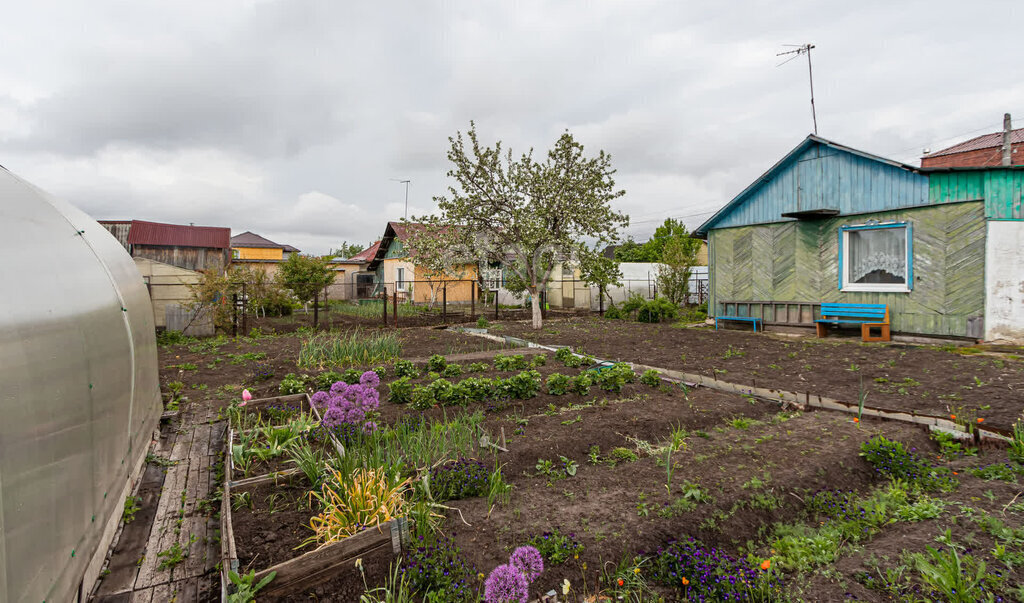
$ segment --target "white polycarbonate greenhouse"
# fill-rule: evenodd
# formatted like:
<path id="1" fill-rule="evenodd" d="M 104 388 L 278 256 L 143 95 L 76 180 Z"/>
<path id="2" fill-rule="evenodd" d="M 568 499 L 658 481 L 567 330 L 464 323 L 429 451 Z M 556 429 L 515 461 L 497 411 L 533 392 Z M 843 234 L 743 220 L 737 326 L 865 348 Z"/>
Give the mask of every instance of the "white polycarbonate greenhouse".
<path id="1" fill-rule="evenodd" d="M 0 167 L 0 402 L 0 601 L 73 601 L 88 595 L 118 524 L 125 495 L 139 472 L 160 417 L 160 401 L 153 316 L 148 292 L 131 258 L 116 240 L 92 218 L 68 204 L 54 198 Z"/>

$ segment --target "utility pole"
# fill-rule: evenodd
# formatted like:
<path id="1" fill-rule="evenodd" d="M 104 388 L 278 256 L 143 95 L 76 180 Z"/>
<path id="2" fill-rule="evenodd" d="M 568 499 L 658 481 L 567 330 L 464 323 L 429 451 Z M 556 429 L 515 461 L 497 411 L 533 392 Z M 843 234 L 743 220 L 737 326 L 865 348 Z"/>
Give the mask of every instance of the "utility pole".
<path id="1" fill-rule="evenodd" d="M 780 66 L 792 60 L 802 54 L 807 54 L 811 98 L 810 99 L 814 130 L 814 134 L 817 135 L 818 131 L 815 106 L 814 102 L 813 81 L 813 76 L 811 60 L 811 50 L 816 47 L 812 44 L 808 43 L 807 44 L 796 46 L 794 50 L 777 53 L 776 56 L 791 55 L 795 55 L 777 66 Z M 788 46 L 795 46 L 793 45 L 785 45 Z"/>
<path id="2" fill-rule="evenodd" d="M 409 185 L 412 181 L 408 179 L 396 179 L 392 178 L 390 180 L 405 184 L 405 218 L 408 219 L 408 201 Z"/>

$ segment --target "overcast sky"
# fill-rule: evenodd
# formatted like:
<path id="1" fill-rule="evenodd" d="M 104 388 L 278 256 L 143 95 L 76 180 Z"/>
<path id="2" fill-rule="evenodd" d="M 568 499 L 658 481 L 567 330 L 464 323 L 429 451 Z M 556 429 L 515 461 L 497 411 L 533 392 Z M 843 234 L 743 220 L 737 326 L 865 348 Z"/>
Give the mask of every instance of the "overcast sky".
<path id="1" fill-rule="evenodd" d="M 566 128 L 590 151 L 608 150 L 626 194 L 616 205 L 633 218 L 628 233 L 644 240 L 666 216 L 683 217 L 692 229 L 739 192 L 811 132 L 807 63 L 802 57 L 777 68 L 787 44 L 811 43 L 820 136 L 916 165 L 923 148 L 935 149 L 1000 128 L 1004 111 L 1024 124 L 1024 67 L 1021 49 L 1024 2 L 1014 1 L 831 2 L 822 0 L 754 2 L 629 1 L 605 2 L 498 2 L 243 0 L 9 2 L 4 10 L 0 68 L 0 165 L 101 219 L 138 219 L 228 227 L 236 234 L 246 230 L 320 254 L 344 241 L 368 244 L 404 212 L 405 186 L 390 179 L 409 179 L 409 213 L 427 213 L 446 188 L 448 138 L 474 120 L 484 141 L 501 140 L 516 151 L 546 150 Z"/>

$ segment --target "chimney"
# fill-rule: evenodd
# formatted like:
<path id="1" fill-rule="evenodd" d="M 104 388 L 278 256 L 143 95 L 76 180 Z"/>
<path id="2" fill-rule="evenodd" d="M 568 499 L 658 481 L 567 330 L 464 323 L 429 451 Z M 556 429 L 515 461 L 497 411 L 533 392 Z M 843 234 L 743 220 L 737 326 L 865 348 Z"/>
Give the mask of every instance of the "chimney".
<path id="1" fill-rule="evenodd" d="M 1011 135 L 1012 127 L 1011 115 L 1008 113 L 1004 114 L 1003 129 L 1003 136 L 1002 153 L 1001 166 L 1009 166 L 1013 163 L 1011 159 L 1012 155 Z"/>

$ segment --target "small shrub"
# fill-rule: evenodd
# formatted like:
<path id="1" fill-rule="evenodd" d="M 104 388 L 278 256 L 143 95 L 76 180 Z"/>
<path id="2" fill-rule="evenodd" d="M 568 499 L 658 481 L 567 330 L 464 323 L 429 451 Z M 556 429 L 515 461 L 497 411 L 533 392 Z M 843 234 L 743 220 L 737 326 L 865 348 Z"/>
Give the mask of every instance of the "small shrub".
<path id="1" fill-rule="evenodd" d="M 546 562 L 552 565 L 560 565 L 570 558 L 577 559 L 584 551 L 584 545 L 576 540 L 574 534 L 563 534 L 555 528 L 553 531 L 544 533 L 531 539 L 527 544 L 536 548 L 541 554 Z"/>
<path id="2" fill-rule="evenodd" d="M 293 373 L 288 373 L 279 385 L 279 393 L 282 395 L 300 394 L 306 392 L 305 382 L 302 378 L 298 377 Z"/>
<path id="3" fill-rule="evenodd" d="M 476 324 L 478 328 L 484 329 L 488 328 L 490 324 L 486 317 L 480 316 L 477 320 Z"/>
<path id="4" fill-rule="evenodd" d="M 627 365 L 623 363 L 616 363 L 615 365 L 597 372 L 596 379 L 597 385 L 603 390 L 617 393 L 621 391 L 625 384 L 633 382 L 636 377 L 632 369 Z"/>
<path id="5" fill-rule="evenodd" d="M 400 378 L 403 377 L 415 378 L 419 376 L 419 371 L 413 362 L 406 360 L 399 360 L 394 363 L 393 368 L 395 376 Z"/>
<path id="6" fill-rule="evenodd" d="M 583 373 L 572 378 L 570 389 L 573 393 L 584 396 L 589 394 L 590 389 L 593 384 L 593 381 L 589 373 Z"/>
<path id="7" fill-rule="evenodd" d="M 505 379 L 498 388 L 499 392 L 512 399 L 528 399 L 536 396 L 540 389 L 541 385 L 541 374 L 534 370 L 528 370 L 520 373 L 512 377 Z"/>
<path id="8" fill-rule="evenodd" d="M 572 379 L 569 376 L 557 373 L 554 373 L 548 376 L 546 383 L 547 393 L 553 395 L 563 395 L 569 392 L 572 383 Z"/>
<path id="9" fill-rule="evenodd" d="M 463 371 L 461 366 L 457 364 L 448 364 L 441 372 L 442 376 L 450 378 L 457 377 L 462 375 Z"/>
<path id="10" fill-rule="evenodd" d="M 355 385 L 353 384 L 359 383 L 360 376 L 362 375 L 362 371 L 354 368 L 348 368 L 343 374 L 341 380 L 350 385 Z"/>
<path id="11" fill-rule="evenodd" d="M 431 468 L 429 481 L 431 494 L 435 501 L 442 502 L 449 500 L 455 500 L 480 496 L 488 491 L 490 472 L 482 461 L 464 458 L 459 459 Z"/>
<path id="12" fill-rule="evenodd" d="M 389 383 L 389 401 L 396 404 L 408 404 L 412 399 L 413 388 L 408 377 L 403 377 Z"/>
<path id="13" fill-rule="evenodd" d="M 448 363 L 444 356 L 436 354 L 428 358 L 427 370 L 439 373 L 444 370 Z"/>
<path id="14" fill-rule="evenodd" d="M 640 378 L 640 383 L 653 387 L 658 387 L 661 383 L 661 373 L 654 369 L 649 369 L 642 374 Z"/>
<path id="15" fill-rule="evenodd" d="M 573 353 L 571 348 L 560 348 L 555 355 L 556 359 L 562 362 L 566 367 L 573 368 L 577 368 L 583 365 L 583 359 L 577 356 Z"/>
<path id="16" fill-rule="evenodd" d="M 477 372 L 484 372 L 490 370 L 490 364 L 483 362 L 476 362 L 469 364 L 466 368 L 466 372 L 472 373 Z"/>
<path id="17" fill-rule="evenodd" d="M 675 319 L 678 314 L 678 306 L 664 297 L 658 297 L 645 303 L 637 310 L 637 322 L 658 323 Z"/>
<path id="18" fill-rule="evenodd" d="M 323 373 L 322 373 L 315 378 L 315 384 L 318 391 L 328 391 L 333 383 L 343 380 L 340 373 L 333 371 L 328 371 Z"/>
<path id="19" fill-rule="evenodd" d="M 546 365 L 546 360 L 547 356 L 544 354 L 538 354 L 533 356 L 529 364 L 532 367 L 538 367 Z"/>
<path id="20" fill-rule="evenodd" d="M 496 370 L 503 371 L 509 371 L 527 369 L 527 362 L 522 354 L 507 356 L 500 354 L 496 354 L 494 358 L 494 366 Z"/>
<path id="21" fill-rule="evenodd" d="M 173 330 L 165 330 L 156 333 L 156 340 L 158 345 L 163 346 L 180 345 L 193 343 L 197 340 L 192 337 L 184 335 L 181 331 Z"/>
<path id="22" fill-rule="evenodd" d="M 631 462 L 639 461 L 639 457 L 635 451 L 622 447 L 617 447 L 610 452 L 609 457 L 614 463 Z"/>
<path id="23" fill-rule="evenodd" d="M 623 313 L 612 303 L 607 310 L 606 308 L 604 315 L 603 315 L 605 319 L 615 320 L 624 318 Z"/>

